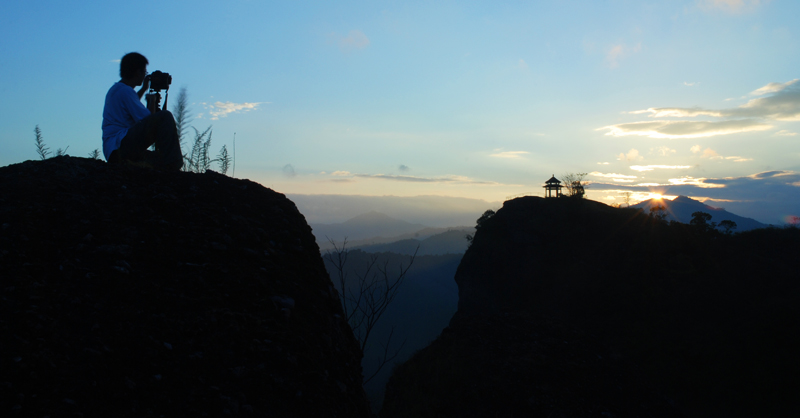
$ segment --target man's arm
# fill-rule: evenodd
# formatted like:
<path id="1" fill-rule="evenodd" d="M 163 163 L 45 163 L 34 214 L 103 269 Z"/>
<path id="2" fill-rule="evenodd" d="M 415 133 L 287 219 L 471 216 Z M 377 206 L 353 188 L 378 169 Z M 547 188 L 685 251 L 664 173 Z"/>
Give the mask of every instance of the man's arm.
<path id="1" fill-rule="evenodd" d="M 149 88 L 150 81 L 150 77 L 148 76 L 147 75 L 143 81 L 142 86 L 137 93 L 139 99 L 141 100 L 142 98 Z"/>

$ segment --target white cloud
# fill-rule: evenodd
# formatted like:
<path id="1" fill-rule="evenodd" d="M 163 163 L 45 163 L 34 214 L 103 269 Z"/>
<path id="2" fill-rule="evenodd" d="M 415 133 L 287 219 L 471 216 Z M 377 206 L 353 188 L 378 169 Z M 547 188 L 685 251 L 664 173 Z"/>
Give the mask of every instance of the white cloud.
<path id="1" fill-rule="evenodd" d="M 683 84 L 686 86 L 693 86 L 698 85 L 701 83 L 697 82 L 684 82 Z"/>
<path id="2" fill-rule="evenodd" d="M 754 10 L 759 6 L 767 2 L 769 0 L 698 0 L 698 4 L 700 8 L 709 11 L 721 11 L 729 13 L 740 13 Z"/>
<path id="3" fill-rule="evenodd" d="M 686 169 L 691 168 L 691 166 L 669 165 L 653 165 L 641 166 L 635 165 L 629 167 L 633 170 L 643 172 L 648 171 L 652 171 L 656 169 Z"/>
<path id="4" fill-rule="evenodd" d="M 768 96 L 755 98 L 735 108 L 716 110 L 696 107 L 692 108 L 680 108 L 676 107 L 652 108 L 628 112 L 632 114 L 650 113 L 649 117 L 689 117 L 706 116 L 722 118 L 763 118 L 773 120 L 796 121 L 800 119 L 800 79 L 795 79 L 785 83 L 770 83 L 750 93 L 756 96 Z"/>
<path id="5" fill-rule="evenodd" d="M 651 153 L 656 153 L 657 155 L 665 157 L 676 153 L 677 151 L 666 146 L 662 146 L 655 148 L 651 149 Z"/>
<path id="6" fill-rule="evenodd" d="M 349 172 L 347 171 L 334 171 L 334 172 L 330 174 L 333 176 L 349 176 L 353 175 Z"/>
<path id="7" fill-rule="evenodd" d="M 792 132 L 785 130 L 781 130 L 777 132 L 776 131 L 775 135 L 780 136 L 796 136 L 797 134 L 796 132 Z"/>
<path id="8" fill-rule="evenodd" d="M 230 114 L 235 113 L 242 113 L 257 109 L 260 104 L 268 103 L 270 102 L 238 103 L 217 101 L 213 104 L 203 103 L 200 104 L 207 110 L 211 120 L 217 120 L 221 117 L 226 117 Z M 197 117 L 202 118 L 204 114 L 200 113 Z"/>
<path id="9" fill-rule="evenodd" d="M 517 65 L 519 69 L 525 71 L 529 69 L 529 67 L 527 63 L 522 59 L 521 58 L 518 62 L 518 65 Z"/>
<path id="10" fill-rule="evenodd" d="M 784 90 L 788 88 L 799 81 L 800 79 L 795 79 L 785 83 L 781 83 L 771 82 L 764 86 L 750 93 L 752 95 L 762 95 L 772 93 L 776 93 Z"/>
<path id="11" fill-rule="evenodd" d="M 627 154 L 623 153 L 622 153 L 617 156 L 617 160 L 629 161 L 633 161 L 642 160 L 643 158 L 644 157 L 640 156 L 638 150 L 634 149 L 631 149 Z"/>
<path id="12" fill-rule="evenodd" d="M 726 186 L 722 185 L 723 184 L 707 183 L 705 178 L 695 178 L 686 176 L 688 177 L 684 177 L 673 179 L 668 179 L 669 183 L 673 185 L 691 185 L 702 188 L 722 188 Z"/>
<path id="13" fill-rule="evenodd" d="M 598 130 L 610 130 L 605 135 L 616 136 L 624 136 L 635 135 L 663 139 L 696 138 L 745 132 L 766 130 L 773 127 L 753 119 L 745 119 L 743 120 L 731 120 L 715 122 L 711 121 L 649 121 L 625 123 L 598 128 Z"/>
<path id="14" fill-rule="evenodd" d="M 698 153 L 702 151 L 702 146 L 698 145 L 694 145 L 696 146 L 692 146 L 690 150 L 691 150 L 692 153 Z"/>
<path id="15" fill-rule="evenodd" d="M 737 156 L 727 156 L 729 157 L 724 157 L 724 159 L 729 160 L 733 160 L 733 162 L 745 162 L 754 160 L 751 158 L 746 158 Z"/>
<path id="16" fill-rule="evenodd" d="M 611 163 L 607 162 L 599 162 L 596 164 L 601 165 L 608 165 Z"/>
<path id="17" fill-rule="evenodd" d="M 490 154 L 490 156 L 495 157 L 501 158 L 518 159 L 522 158 L 523 155 L 528 154 L 529 154 L 529 152 L 523 151 L 507 151 L 503 152 L 499 152 L 494 154 Z"/>
<path id="18" fill-rule="evenodd" d="M 346 37 L 335 33 L 328 34 L 329 41 L 336 44 L 340 49 L 341 51 L 346 53 L 355 50 L 363 49 L 370 45 L 370 41 L 366 35 L 359 30 L 351 30 Z"/>
<path id="19" fill-rule="evenodd" d="M 638 177 L 634 175 L 627 175 L 612 173 L 591 172 L 590 175 L 598 177 L 607 178 L 618 178 L 631 179 L 635 179 Z"/>
<path id="20" fill-rule="evenodd" d="M 632 53 L 637 53 L 641 51 L 641 43 L 637 43 L 634 47 L 628 47 L 622 44 L 612 46 L 606 54 L 606 63 L 609 68 L 615 68 L 619 66 L 619 61 Z"/>
<path id="21" fill-rule="evenodd" d="M 422 177 L 402 175 L 370 174 L 354 174 L 355 177 L 395 181 L 419 183 L 442 183 L 463 184 L 486 185 L 502 185 L 500 183 L 489 181 L 483 181 L 475 180 L 465 176 L 453 175 L 449 175 L 438 177 Z"/>

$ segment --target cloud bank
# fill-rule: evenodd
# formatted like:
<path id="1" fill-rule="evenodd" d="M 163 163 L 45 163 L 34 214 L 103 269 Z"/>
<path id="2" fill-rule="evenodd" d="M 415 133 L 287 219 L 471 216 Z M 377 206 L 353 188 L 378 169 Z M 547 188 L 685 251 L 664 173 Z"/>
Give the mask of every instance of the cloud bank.
<path id="1" fill-rule="evenodd" d="M 673 107 L 651 108 L 627 112 L 631 114 L 647 114 L 652 118 L 689 118 L 704 117 L 711 118 L 711 121 L 685 121 L 663 120 L 634 122 L 605 126 L 597 130 L 609 130 L 605 135 L 616 136 L 625 136 L 632 135 L 666 139 L 697 138 L 767 130 L 773 127 L 768 121 L 800 121 L 800 78 L 783 83 L 770 83 L 750 93 L 750 96 L 761 96 L 750 99 L 747 103 L 735 108 L 721 109 L 707 109 L 698 107 L 688 108 Z"/>

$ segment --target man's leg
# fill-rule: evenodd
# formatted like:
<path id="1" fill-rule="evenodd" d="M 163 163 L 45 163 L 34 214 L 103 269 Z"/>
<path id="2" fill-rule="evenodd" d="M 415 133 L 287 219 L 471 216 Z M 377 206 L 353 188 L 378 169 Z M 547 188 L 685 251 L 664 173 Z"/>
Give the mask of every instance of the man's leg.
<path id="1" fill-rule="evenodd" d="M 130 128 L 121 142 L 119 150 L 121 160 L 144 161 L 151 163 L 157 168 L 171 170 L 179 170 L 183 165 L 183 157 L 181 152 L 174 118 L 169 111 L 160 111 L 143 119 Z M 156 152 L 150 152 L 146 149 L 155 144 Z"/>

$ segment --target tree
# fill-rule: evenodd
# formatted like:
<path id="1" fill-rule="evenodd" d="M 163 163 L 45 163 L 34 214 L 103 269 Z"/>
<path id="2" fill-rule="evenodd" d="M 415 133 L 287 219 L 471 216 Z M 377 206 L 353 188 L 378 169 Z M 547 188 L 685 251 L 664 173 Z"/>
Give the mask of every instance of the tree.
<path id="1" fill-rule="evenodd" d="M 626 207 L 630 207 L 630 205 L 631 197 L 632 193 L 628 191 L 623 193 L 623 200 L 626 205 Z"/>
<path id="2" fill-rule="evenodd" d="M 339 247 L 335 241 L 328 239 L 334 248 L 326 252 L 325 259 L 330 262 L 336 272 L 338 283 L 338 290 L 346 320 L 351 327 L 363 353 L 367 349 L 371 334 L 377 324 L 396 295 L 415 259 L 419 246 L 415 251 L 407 265 L 400 264 L 397 272 L 393 276 L 389 271 L 388 260 L 381 264 L 377 254 L 372 254 L 361 273 L 356 273 L 356 280 L 350 280 L 346 268 L 349 251 L 346 238 Z M 372 375 L 364 378 L 363 384 L 367 383 L 379 373 L 382 368 L 399 354 L 405 343 L 392 353 L 390 348 L 394 330 L 393 326 L 386 342 L 381 344 L 383 351 L 380 363 Z"/>
<path id="3" fill-rule="evenodd" d="M 689 223 L 699 229 L 700 231 L 705 232 L 713 230 L 716 228 L 716 223 L 713 222 L 709 223 L 712 219 L 712 215 L 699 211 L 692 213 L 692 219 Z"/>
<path id="4" fill-rule="evenodd" d="M 662 204 L 658 204 L 653 206 L 649 209 L 649 215 L 654 218 L 660 221 L 664 221 L 665 220 L 667 216 L 666 208 L 667 207 Z"/>
<path id="5" fill-rule="evenodd" d="M 731 231 L 737 228 L 737 224 L 733 221 L 729 220 L 724 220 L 720 222 L 718 226 L 724 229 L 725 230 L 725 234 L 729 235 L 733 232 Z"/>
<path id="6" fill-rule="evenodd" d="M 583 182 L 584 178 L 589 174 L 587 173 L 567 173 L 562 176 L 562 178 L 564 181 L 564 186 L 567 191 L 567 196 L 572 197 L 581 198 L 585 198 L 585 190 L 587 186 L 587 183 Z"/>
<path id="7" fill-rule="evenodd" d="M 484 222 L 490 218 L 495 215 L 495 211 L 494 211 L 490 209 L 488 210 L 487 210 L 477 219 L 476 224 L 476 231 L 481 227 Z M 471 234 L 467 234 L 465 238 L 466 238 L 469 243 L 471 244 L 474 238 L 475 237 Z"/>

